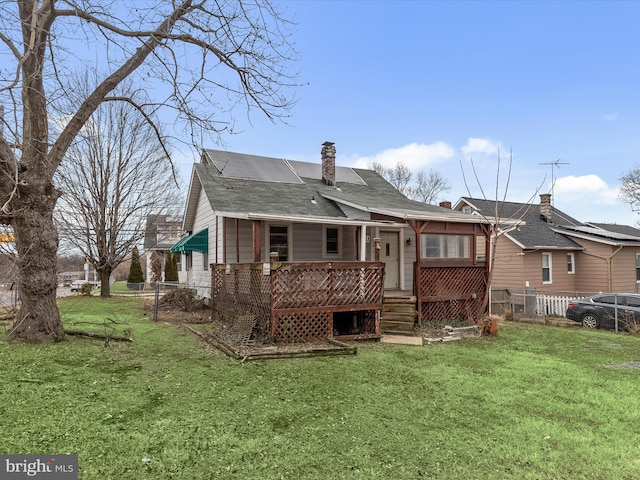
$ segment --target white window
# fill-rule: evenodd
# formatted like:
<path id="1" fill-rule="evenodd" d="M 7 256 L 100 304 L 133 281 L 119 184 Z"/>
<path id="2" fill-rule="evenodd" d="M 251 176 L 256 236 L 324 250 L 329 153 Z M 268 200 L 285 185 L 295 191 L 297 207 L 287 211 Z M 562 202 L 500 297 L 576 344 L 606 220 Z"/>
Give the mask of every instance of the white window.
<path id="1" fill-rule="evenodd" d="M 177 268 L 178 271 L 182 271 L 182 257 L 181 253 L 175 253 Z"/>
<path id="2" fill-rule="evenodd" d="M 471 253 L 471 246 L 470 236 L 466 235 L 430 234 L 423 234 L 421 237 L 421 258 L 462 259 L 470 259 Z"/>
<path id="3" fill-rule="evenodd" d="M 640 282 L 640 253 L 636 253 L 636 280 L 639 284 Z"/>
<path id="4" fill-rule="evenodd" d="M 552 284 L 552 254 L 547 252 L 542 253 L 542 276 L 543 284 Z"/>
<path id="5" fill-rule="evenodd" d="M 185 253 L 186 271 L 190 271 L 192 268 L 192 259 L 193 255 L 190 253 Z"/>
<path id="6" fill-rule="evenodd" d="M 203 270 L 207 271 L 209 267 L 208 252 L 204 252 L 202 253 L 203 259 Z"/>
<path id="7" fill-rule="evenodd" d="M 575 254 L 572 252 L 568 253 L 567 254 L 567 273 L 570 274 L 574 274 L 575 272 Z"/>
<path id="8" fill-rule="evenodd" d="M 341 255 L 341 227 L 337 227 L 325 226 L 323 229 L 323 256 L 327 257 L 336 257 Z"/>

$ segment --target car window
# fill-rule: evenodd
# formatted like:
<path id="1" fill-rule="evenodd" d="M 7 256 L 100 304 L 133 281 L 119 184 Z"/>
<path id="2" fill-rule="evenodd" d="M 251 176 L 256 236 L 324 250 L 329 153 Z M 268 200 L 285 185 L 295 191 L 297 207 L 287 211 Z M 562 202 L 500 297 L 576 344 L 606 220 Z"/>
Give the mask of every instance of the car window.
<path id="1" fill-rule="evenodd" d="M 636 307 L 640 307 L 640 297 L 637 297 L 630 296 L 626 297 L 626 304 L 629 306 Z"/>
<path id="2" fill-rule="evenodd" d="M 595 303 L 613 304 L 618 303 L 622 300 L 622 298 L 618 297 L 618 302 L 616 302 L 616 297 L 613 295 L 603 295 L 598 297 L 594 298 Z"/>

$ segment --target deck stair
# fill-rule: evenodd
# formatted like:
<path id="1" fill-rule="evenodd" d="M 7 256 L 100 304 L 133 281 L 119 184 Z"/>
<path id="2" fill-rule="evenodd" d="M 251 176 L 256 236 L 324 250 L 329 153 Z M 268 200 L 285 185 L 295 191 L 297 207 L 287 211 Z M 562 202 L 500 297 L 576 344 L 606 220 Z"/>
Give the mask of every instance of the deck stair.
<path id="1" fill-rule="evenodd" d="M 415 322 L 417 316 L 416 307 L 416 297 L 408 295 L 406 296 L 389 296 L 385 295 L 383 301 L 383 308 L 381 318 L 381 330 L 386 333 L 409 334 L 413 334 Z"/>

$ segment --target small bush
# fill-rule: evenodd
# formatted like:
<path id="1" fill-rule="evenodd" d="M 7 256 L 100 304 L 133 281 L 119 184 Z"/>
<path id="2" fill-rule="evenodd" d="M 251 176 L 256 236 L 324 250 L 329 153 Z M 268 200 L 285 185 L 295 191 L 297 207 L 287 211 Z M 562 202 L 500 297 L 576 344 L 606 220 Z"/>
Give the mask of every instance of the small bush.
<path id="1" fill-rule="evenodd" d="M 193 289 L 187 288 L 178 288 L 170 291 L 161 298 L 158 305 L 165 306 L 169 306 L 178 308 L 185 312 L 189 312 L 203 307 L 203 300 L 196 299 L 195 292 Z"/>
<path id="2" fill-rule="evenodd" d="M 79 294 L 86 296 L 90 296 L 93 286 L 91 283 L 85 283 L 80 286 L 79 291 L 78 289 Z"/>

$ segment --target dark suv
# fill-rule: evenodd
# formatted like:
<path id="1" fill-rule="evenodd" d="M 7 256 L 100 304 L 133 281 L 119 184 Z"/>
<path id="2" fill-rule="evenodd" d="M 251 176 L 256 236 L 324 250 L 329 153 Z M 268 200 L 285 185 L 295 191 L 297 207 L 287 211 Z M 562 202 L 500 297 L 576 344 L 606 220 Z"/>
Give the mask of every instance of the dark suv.
<path id="1" fill-rule="evenodd" d="M 618 330 L 627 330 L 633 324 L 640 324 L 640 294 L 600 294 L 585 298 L 570 301 L 566 313 L 566 317 L 571 320 L 582 323 L 583 326 L 593 328 L 615 329 L 616 310 L 617 311 L 618 325 Z"/>

